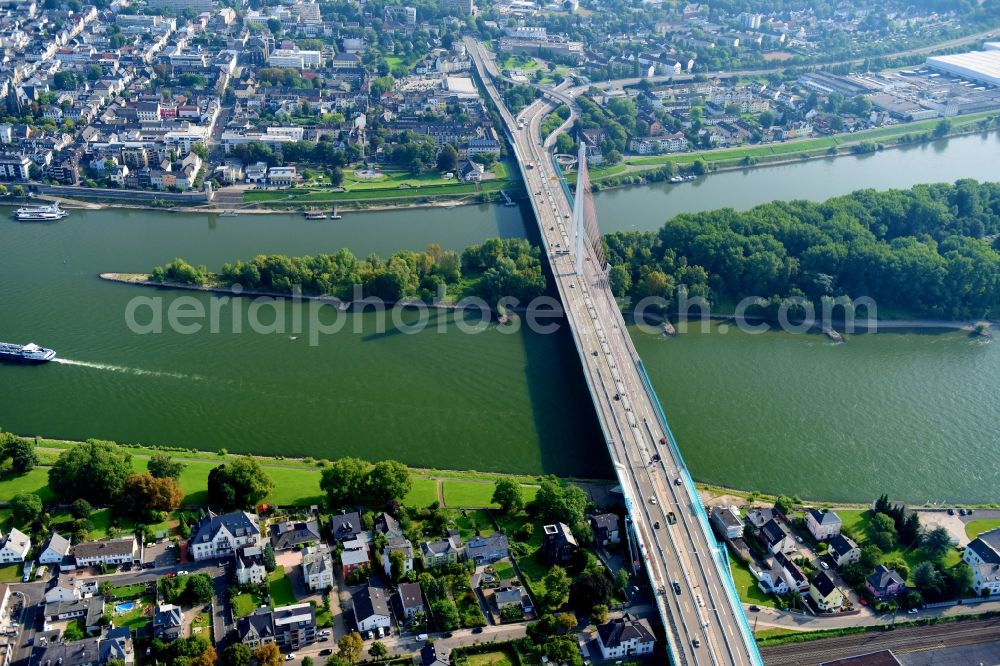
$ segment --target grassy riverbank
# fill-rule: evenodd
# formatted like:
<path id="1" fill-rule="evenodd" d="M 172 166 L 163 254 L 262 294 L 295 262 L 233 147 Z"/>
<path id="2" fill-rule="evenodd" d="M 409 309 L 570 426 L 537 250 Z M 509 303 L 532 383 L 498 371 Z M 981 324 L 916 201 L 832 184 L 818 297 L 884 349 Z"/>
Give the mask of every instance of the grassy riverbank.
<path id="1" fill-rule="evenodd" d="M 493 507 L 492 496 L 495 480 L 499 478 L 512 479 L 521 485 L 526 499 L 533 499 L 543 478 L 539 475 L 499 474 L 465 471 L 412 468 L 413 486 L 403 502 L 408 506 L 424 508 L 436 500 L 449 507 Z M 330 463 L 324 459 L 254 456 L 276 484 L 266 501 L 278 505 L 308 506 L 324 501 L 319 485 L 322 469 Z M 183 505 L 204 505 L 207 501 L 207 479 L 211 468 L 244 456 L 223 451 L 215 453 L 190 449 L 149 448 L 145 446 L 122 444 L 132 456 L 132 465 L 136 472 L 145 472 L 148 460 L 154 453 L 167 453 L 186 465 L 178 481 L 184 494 Z M 0 480 L 0 498 L 9 499 L 20 492 L 37 493 L 46 503 L 56 499 L 48 484 L 48 470 L 62 451 L 79 443 L 73 441 L 36 438 L 36 448 L 40 461 L 39 466 L 21 476 L 7 476 Z M 582 483 L 606 485 L 608 481 L 589 481 L 573 479 Z"/>
<path id="2" fill-rule="evenodd" d="M 878 149 L 901 147 L 929 140 L 940 118 L 847 133 L 775 143 L 667 154 L 645 157 L 630 157 L 617 164 L 591 170 L 591 181 L 610 187 L 633 183 L 619 183 L 615 180 L 632 175 L 639 177 L 669 164 L 686 169 L 700 160 L 704 162 L 709 172 L 769 166 L 809 159 L 857 155 L 854 149 L 863 144 L 872 143 Z M 951 117 L 951 130 L 942 139 L 978 131 L 980 122 L 997 117 L 997 111 Z"/>

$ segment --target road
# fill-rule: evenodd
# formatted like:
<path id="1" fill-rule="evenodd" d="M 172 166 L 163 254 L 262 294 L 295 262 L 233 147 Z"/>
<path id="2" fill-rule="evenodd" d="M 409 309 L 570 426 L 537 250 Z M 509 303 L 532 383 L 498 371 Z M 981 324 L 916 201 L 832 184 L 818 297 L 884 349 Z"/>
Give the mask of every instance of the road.
<path id="1" fill-rule="evenodd" d="M 484 86 L 504 119 L 540 228 L 544 246 L 609 450 L 637 534 L 644 565 L 654 586 L 656 603 L 663 621 L 672 659 L 675 664 L 762 664 L 734 589 L 726 584 L 725 557 L 711 533 L 697 494 L 658 414 L 656 398 L 643 380 L 642 365 L 608 285 L 607 278 L 589 242 L 583 243 L 586 261 L 581 260 L 581 274 L 577 275 L 572 225 L 573 208 L 560 183 L 539 130 L 543 119 L 559 103 L 574 107 L 573 96 L 560 89 L 543 90 L 544 96 L 521 112 L 517 119 L 507 110 L 493 81 L 499 74 L 483 44 L 469 37 L 465 42 Z M 677 517 L 676 524 L 668 522 L 669 511 Z M 676 581 L 680 594 L 671 589 Z"/>
<path id="2" fill-rule="evenodd" d="M 1000 640 L 1000 617 L 990 619 L 940 624 L 822 639 L 801 643 L 789 644 L 762 649 L 766 665 L 771 666 L 809 666 L 836 659 L 888 649 L 899 655 L 947 647 L 987 643 Z"/>

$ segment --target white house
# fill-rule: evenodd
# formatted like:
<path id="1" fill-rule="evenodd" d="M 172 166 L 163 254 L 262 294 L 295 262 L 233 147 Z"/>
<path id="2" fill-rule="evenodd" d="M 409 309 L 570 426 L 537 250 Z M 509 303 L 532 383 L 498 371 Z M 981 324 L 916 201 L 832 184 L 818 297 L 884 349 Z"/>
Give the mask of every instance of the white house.
<path id="1" fill-rule="evenodd" d="M 387 630 L 391 625 L 391 614 L 387 592 L 384 588 L 366 587 L 354 594 L 352 600 L 358 629 L 362 632 L 373 631 L 380 627 Z"/>
<path id="2" fill-rule="evenodd" d="M 809 509 L 805 514 L 805 523 L 809 531 L 817 541 L 825 541 L 835 536 L 840 534 L 842 525 L 841 520 L 835 512 L 831 511 L 822 511 L 815 509 Z"/>
<path id="3" fill-rule="evenodd" d="M 391 576 L 391 560 L 390 555 L 394 550 L 403 553 L 404 573 L 407 573 L 413 569 L 414 557 L 414 550 L 412 545 L 407 539 L 400 537 L 395 537 L 388 540 L 383 550 L 382 559 L 383 568 L 387 576 Z"/>
<path id="4" fill-rule="evenodd" d="M 68 539 L 62 536 L 57 532 L 53 532 L 41 555 L 37 556 L 39 564 L 62 564 L 62 561 L 68 556 L 71 547 Z"/>
<path id="5" fill-rule="evenodd" d="M 76 567 L 81 568 L 102 565 L 120 565 L 139 560 L 139 547 L 134 535 L 126 537 L 97 541 L 86 542 L 75 545 L 72 550 L 75 561 Z"/>
<path id="6" fill-rule="evenodd" d="M 261 533 L 257 515 L 246 512 L 234 512 L 222 515 L 216 515 L 210 511 L 199 523 L 190 543 L 190 553 L 196 561 L 226 557 L 233 557 L 239 549 L 245 546 L 256 546 L 260 544 Z"/>
<path id="7" fill-rule="evenodd" d="M 982 533 L 966 547 L 962 559 L 971 567 L 973 574 L 973 589 L 980 595 L 986 593 L 991 595 L 1000 594 L 1000 528 Z"/>
<path id="8" fill-rule="evenodd" d="M 598 639 L 603 659 L 619 659 L 627 656 L 649 654 L 653 652 L 655 639 L 648 621 L 644 619 L 637 619 L 627 613 L 624 616 L 597 627 Z"/>
<path id="9" fill-rule="evenodd" d="M 24 562 L 31 548 L 31 542 L 28 536 L 16 528 L 12 528 L 8 535 L 0 541 L 0 564 Z"/>
<path id="10" fill-rule="evenodd" d="M 60 578 L 53 579 L 45 593 L 44 597 L 45 603 L 50 604 L 60 602 L 67 602 L 80 599 L 84 596 L 79 588 L 72 584 Z"/>
<path id="11" fill-rule="evenodd" d="M 314 592 L 329 589 L 334 586 L 333 564 L 328 547 L 324 546 L 312 546 L 307 547 L 302 550 L 301 563 L 304 579 L 309 590 Z"/>
<path id="12" fill-rule="evenodd" d="M 236 559 L 236 569 L 237 581 L 242 585 L 258 585 L 263 583 L 267 576 L 266 570 L 263 562 L 262 549 L 258 546 L 247 546 L 240 550 Z"/>
<path id="13" fill-rule="evenodd" d="M 842 534 L 834 537 L 829 540 L 827 553 L 834 562 L 838 568 L 860 560 L 860 547 L 851 539 Z"/>

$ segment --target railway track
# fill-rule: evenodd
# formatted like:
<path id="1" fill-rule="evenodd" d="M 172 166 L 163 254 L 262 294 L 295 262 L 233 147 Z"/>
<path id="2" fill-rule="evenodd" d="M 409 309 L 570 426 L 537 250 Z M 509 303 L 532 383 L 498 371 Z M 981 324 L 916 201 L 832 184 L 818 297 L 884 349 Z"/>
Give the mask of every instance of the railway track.
<path id="1" fill-rule="evenodd" d="M 997 641 L 997 660 L 1000 664 L 1000 618 L 902 628 L 887 631 L 866 633 L 770 647 L 760 648 L 766 666 L 811 666 L 835 659 L 888 649 L 899 655 L 942 648 L 979 644 Z"/>

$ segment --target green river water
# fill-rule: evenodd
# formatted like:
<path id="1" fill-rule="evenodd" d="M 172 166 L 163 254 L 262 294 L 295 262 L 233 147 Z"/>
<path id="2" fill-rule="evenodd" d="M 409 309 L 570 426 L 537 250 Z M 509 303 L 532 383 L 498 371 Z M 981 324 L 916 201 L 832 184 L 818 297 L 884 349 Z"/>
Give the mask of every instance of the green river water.
<path id="1" fill-rule="evenodd" d="M 134 335 L 125 324 L 125 306 L 135 297 L 162 298 L 164 310 L 183 294 L 101 282 L 98 272 L 142 271 L 177 256 L 210 266 L 260 253 L 305 254 L 349 247 L 358 255 L 422 248 L 433 241 L 453 250 L 494 235 L 523 236 L 532 220 L 515 207 L 464 207 L 455 209 L 349 213 L 341 221 L 309 222 L 298 216 L 215 216 L 115 210 L 76 211 L 56 225 L 0 222 L 0 341 L 41 343 L 57 350 L 63 362 L 37 367 L 0 365 L 0 426 L 15 432 L 67 438 L 102 437 L 126 441 L 287 455 L 393 457 L 418 466 L 608 476 L 609 466 L 569 336 L 487 331 L 469 336 L 447 322 L 416 335 L 377 330 L 375 315 L 349 315 L 349 329 L 310 346 L 304 336 L 233 334 L 226 319 L 217 333 Z M 892 333 L 854 337 L 837 347 L 814 335 L 714 333 L 667 338 L 633 334 L 694 477 L 728 485 L 840 500 L 864 500 L 880 492 L 914 501 L 996 501 L 1000 495 L 1000 346 L 971 340 L 962 333 Z M 597 196 L 602 229 L 655 228 L 674 213 L 728 205 L 743 208 L 777 197 L 823 198 L 863 187 L 898 187 L 947 178 L 1000 179 L 997 136 L 973 136 L 927 147 L 711 176 L 698 184 L 617 190 Z"/>

